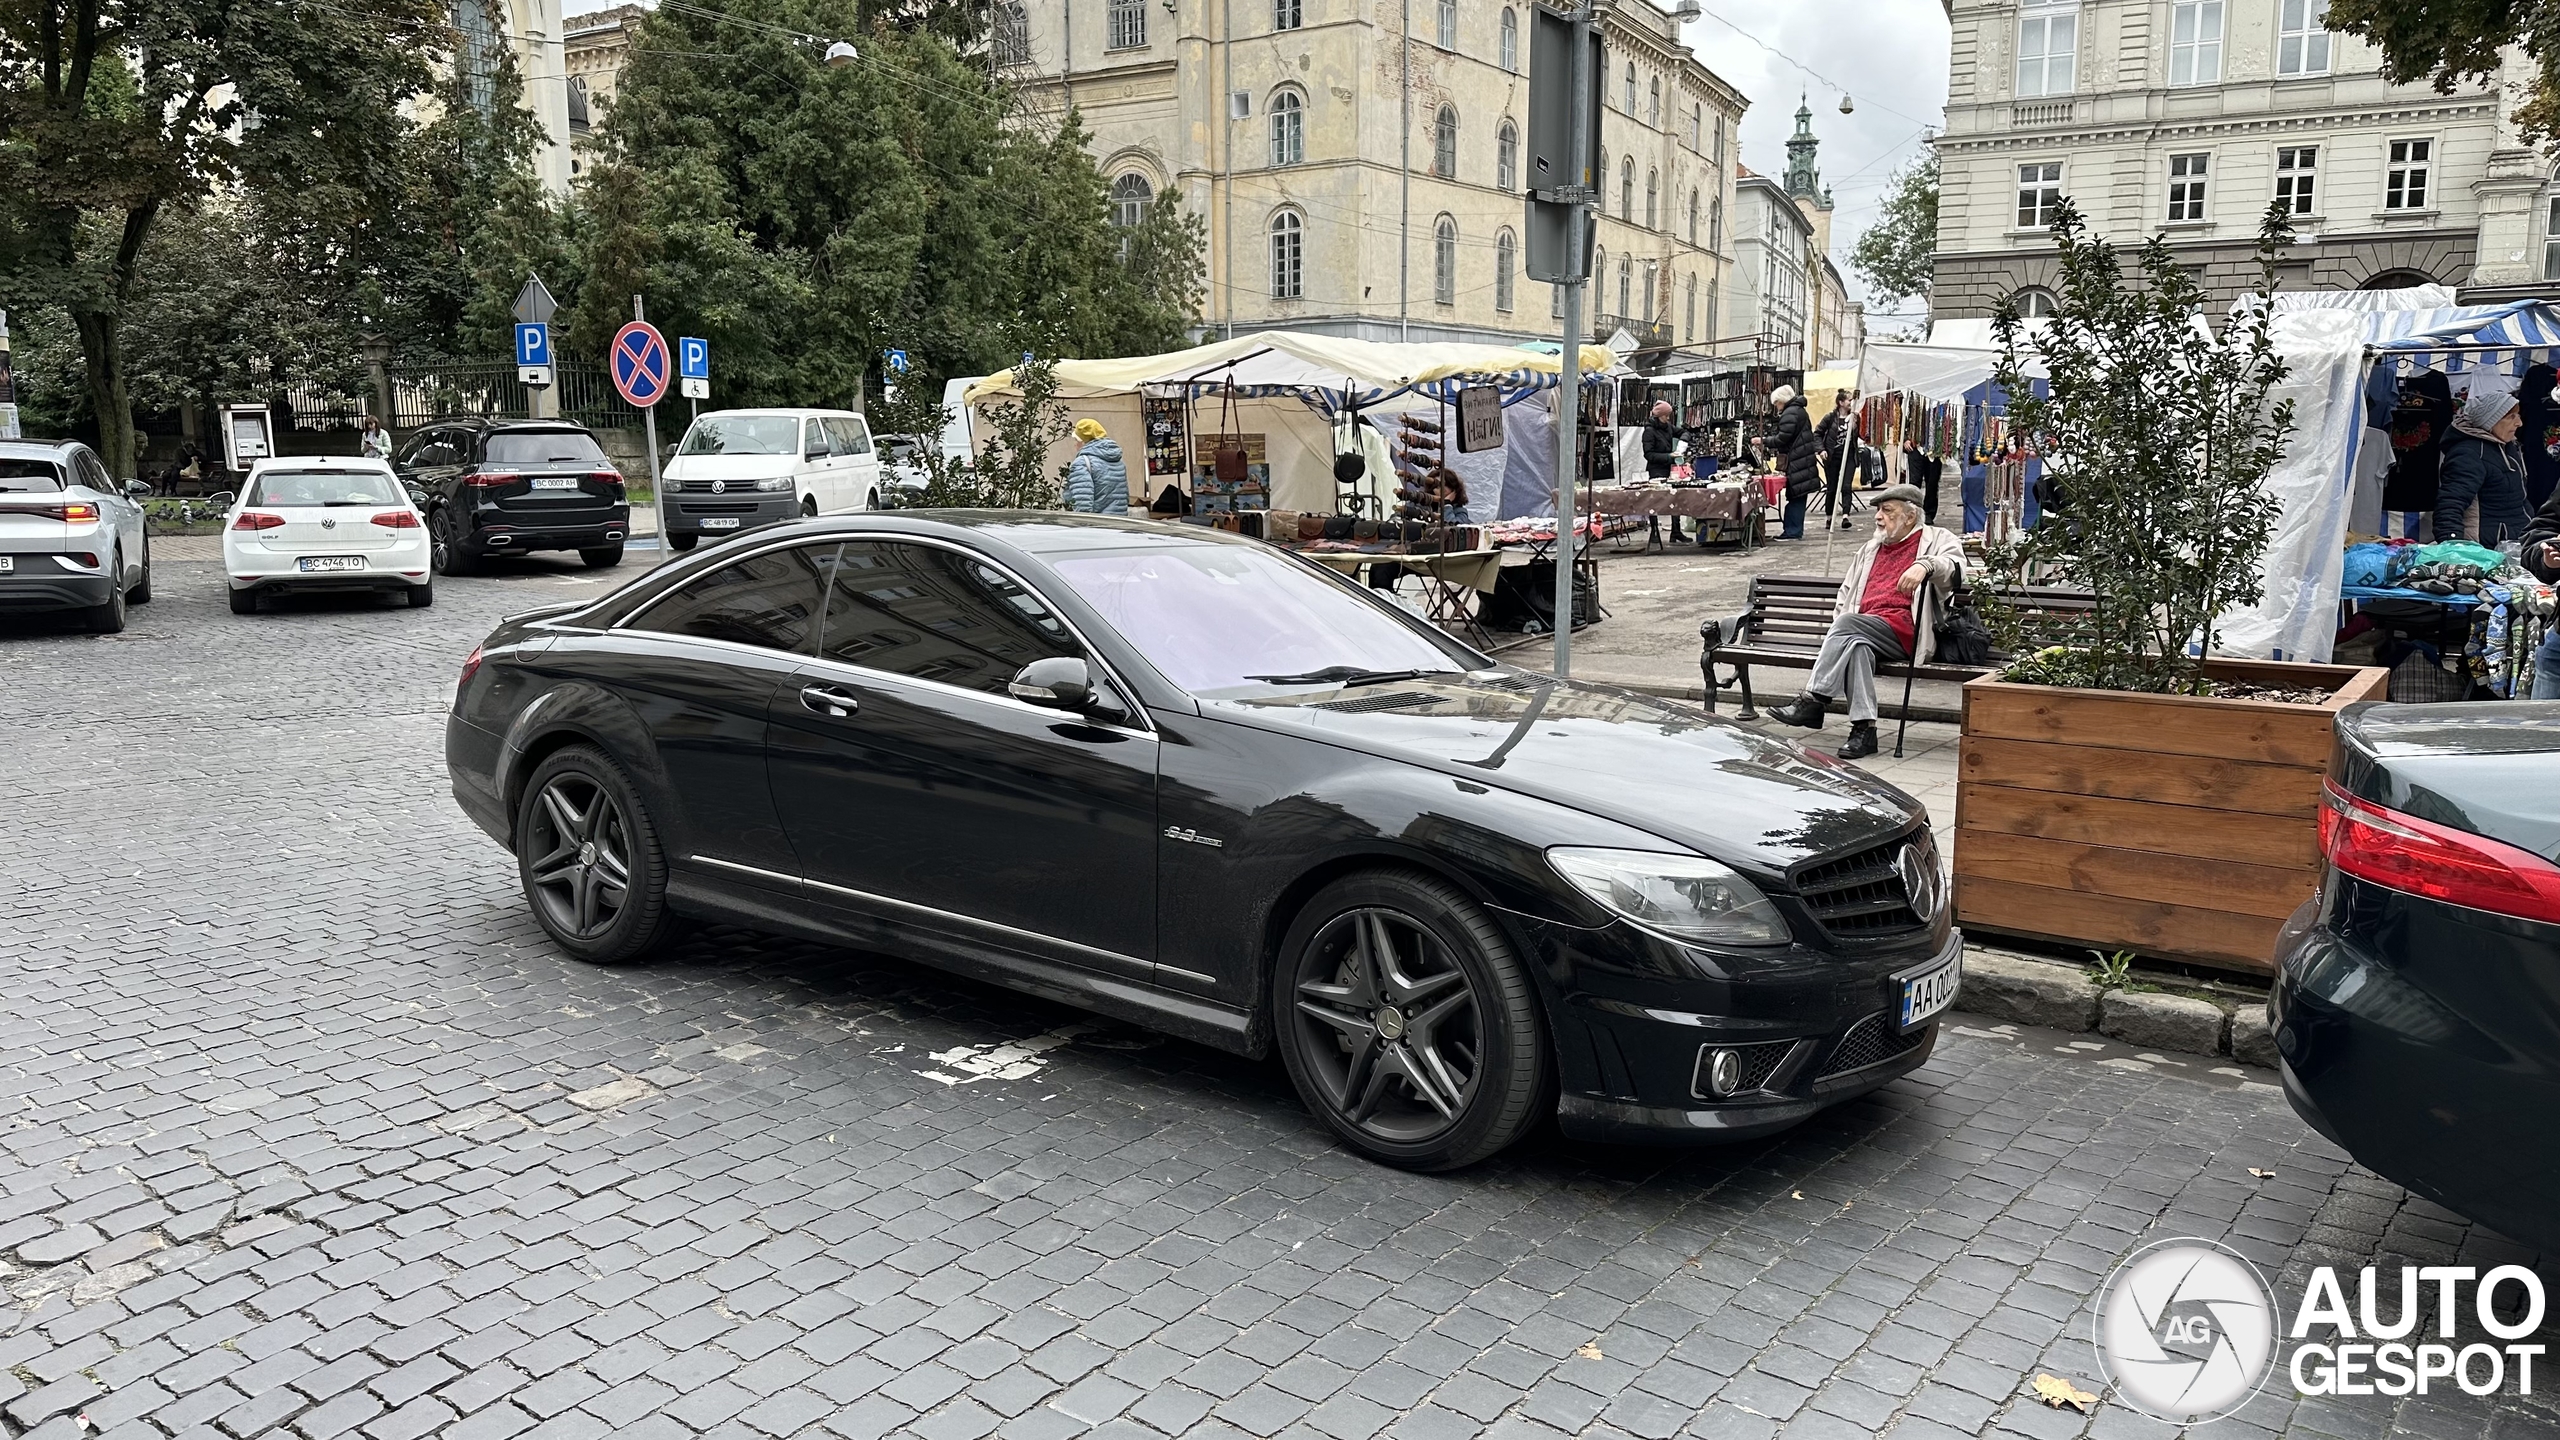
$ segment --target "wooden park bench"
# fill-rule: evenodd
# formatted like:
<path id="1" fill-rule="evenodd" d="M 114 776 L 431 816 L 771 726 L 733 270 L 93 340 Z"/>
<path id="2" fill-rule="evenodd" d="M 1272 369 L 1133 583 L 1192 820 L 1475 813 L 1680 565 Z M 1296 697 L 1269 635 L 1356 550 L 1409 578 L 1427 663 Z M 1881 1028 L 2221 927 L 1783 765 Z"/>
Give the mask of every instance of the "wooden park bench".
<path id="1" fill-rule="evenodd" d="M 1836 576 L 1772 575 L 1752 578 L 1747 608 L 1733 634 L 1726 635 L 1722 621 L 1711 619 L 1701 624 L 1701 665 L 1707 709 L 1716 711 L 1719 689 L 1739 686 L 1743 702 L 1737 718 L 1758 719 L 1750 672 L 1753 666 L 1812 669 L 1831 624 L 1841 581 Z M 2030 630 L 2042 630 L 2048 620 L 2058 632 L 2073 618 L 2094 609 L 2094 598 L 2086 591 L 2046 587 L 2014 587 L 1989 590 L 1974 586 L 1972 592 L 1985 609 L 2000 606 L 2031 614 Z M 1925 664 L 1879 662 L 1877 678 L 1903 678 L 1905 686 L 1893 754 L 1901 757 L 1910 713 L 1910 685 L 1917 679 L 1961 683 L 2000 667 L 1933 662 Z M 1714 671 L 1718 662 L 1734 667 L 1735 679 L 1719 682 Z M 1924 603 L 1919 623 L 1932 624 L 1935 617 Z"/>

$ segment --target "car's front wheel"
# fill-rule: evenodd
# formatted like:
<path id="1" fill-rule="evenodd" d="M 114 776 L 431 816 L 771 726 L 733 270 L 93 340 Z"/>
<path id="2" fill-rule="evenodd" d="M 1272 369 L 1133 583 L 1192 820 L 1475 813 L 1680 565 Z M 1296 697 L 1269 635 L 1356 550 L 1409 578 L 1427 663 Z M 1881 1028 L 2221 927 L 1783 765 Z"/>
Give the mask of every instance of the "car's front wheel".
<path id="1" fill-rule="evenodd" d="M 685 533 L 679 532 L 668 535 L 668 543 L 672 550 L 678 553 L 688 552 L 694 548 L 700 539 L 697 533 Z"/>
<path id="2" fill-rule="evenodd" d="M 645 957 L 669 931 L 665 901 L 666 865 L 651 819 L 623 769 L 600 749 L 574 745 L 545 758 L 525 786 L 515 829 L 521 884 L 538 921 L 555 942 L 574 957 L 597 964 L 627 963 Z"/>
<path id="3" fill-rule="evenodd" d="M 1535 1122 L 1549 1092 L 1551 1064 L 1533 983 L 1506 936 L 1480 908 L 1448 883 L 1417 872 L 1379 871 L 1345 877 L 1316 895 L 1291 924 L 1274 971 L 1270 1003 L 1283 1060 L 1303 1101 L 1351 1146 L 1384 1163 L 1425 1171 L 1461 1167 L 1503 1150 Z"/>

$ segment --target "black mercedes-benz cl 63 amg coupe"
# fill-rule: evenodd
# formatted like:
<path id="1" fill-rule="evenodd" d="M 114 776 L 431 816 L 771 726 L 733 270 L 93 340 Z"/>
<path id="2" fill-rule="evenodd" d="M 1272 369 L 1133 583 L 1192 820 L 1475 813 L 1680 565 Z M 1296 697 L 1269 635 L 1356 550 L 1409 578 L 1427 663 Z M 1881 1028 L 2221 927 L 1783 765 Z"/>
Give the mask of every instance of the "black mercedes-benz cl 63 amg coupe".
<path id="1" fill-rule="evenodd" d="M 1921 805 L 1859 770 L 1680 705 L 1500 665 L 1363 587 L 1280 549 L 1204 528 L 1083 515 L 910 511 L 786 525 L 687 556 L 606 597 L 508 619 L 466 660 L 447 733 L 453 792 L 474 821 L 513 851 L 530 907 L 563 951 L 600 964 L 642 958 L 682 919 L 722 921 L 899 955 L 1258 1058 L 1277 1049 L 1304 1101 L 1350 1145 L 1387 1163 L 1436 1170 L 1484 1158 L 1552 1111 L 1569 1135 L 1616 1140 L 1723 1140 L 1766 1134 L 1922 1065 L 1961 975 L 1941 864 Z"/>

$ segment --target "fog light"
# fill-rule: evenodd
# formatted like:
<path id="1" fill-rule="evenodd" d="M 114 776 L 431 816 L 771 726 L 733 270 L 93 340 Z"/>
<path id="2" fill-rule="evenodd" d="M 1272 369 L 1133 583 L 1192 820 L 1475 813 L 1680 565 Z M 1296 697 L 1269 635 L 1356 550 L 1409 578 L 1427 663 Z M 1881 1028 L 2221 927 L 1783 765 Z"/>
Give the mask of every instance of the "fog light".
<path id="1" fill-rule="evenodd" d="M 1741 1058 L 1736 1050 L 1719 1048 L 1710 1055 L 1707 1068 L 1708 1087 L 1711 1094 L 1719 1098 L 1730 1096 L 1739 1088 L 1742 1074 Z"/>

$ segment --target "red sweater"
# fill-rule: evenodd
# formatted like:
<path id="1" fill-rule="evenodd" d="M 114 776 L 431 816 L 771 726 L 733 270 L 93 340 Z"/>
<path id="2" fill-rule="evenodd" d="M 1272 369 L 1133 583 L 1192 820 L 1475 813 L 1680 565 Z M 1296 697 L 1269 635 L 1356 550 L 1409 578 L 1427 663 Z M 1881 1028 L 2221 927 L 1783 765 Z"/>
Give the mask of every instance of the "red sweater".
<path id="1" fill-rule="evenodd" d="M 1881 617 L 1891 625 L 1907 656 L 1915 652 L 1916 627 L 1912 596 L 1900 594 L 1896 586 L 1916 560 L 1921 542 L 1921 531 L 1917 529 L 1900 543 L 1879 546 L 1858 608 L 1859 613 Z"/>

